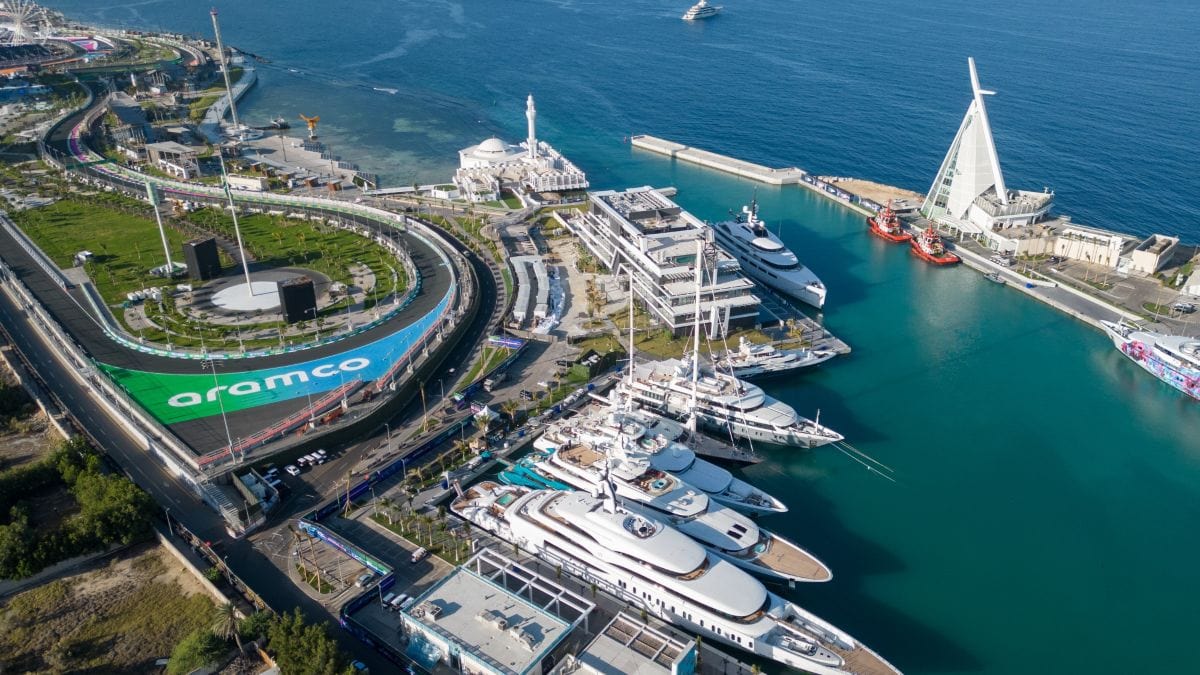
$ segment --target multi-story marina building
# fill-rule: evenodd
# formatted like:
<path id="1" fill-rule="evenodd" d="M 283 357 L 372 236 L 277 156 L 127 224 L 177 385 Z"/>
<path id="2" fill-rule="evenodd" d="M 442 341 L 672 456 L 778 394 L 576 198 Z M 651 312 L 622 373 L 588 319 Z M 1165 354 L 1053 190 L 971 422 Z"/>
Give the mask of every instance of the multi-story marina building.
<path id="1" fill-rule="evenodd" d="M 631 273 L 634 292 L 641 298 L 651 315 L 677 335 L 690 333 L 695 320 L 697 250 L 699 241 L 704 251 L 700 319 L 710 334 L 721 336 L 735 328 L 750 327 L 759 323 L 760 298 L 754 294 L 755 284 L 743 275 L 739 262 L 711 241 L 711 231 L 699 220 L 652 187 L 639 187 L 620 192 L 610 190 L 590 193 L 588 210 L 584 213 L 563 218 L 567 226 L 584 244 L 592 255 L 611 272 Z"/>

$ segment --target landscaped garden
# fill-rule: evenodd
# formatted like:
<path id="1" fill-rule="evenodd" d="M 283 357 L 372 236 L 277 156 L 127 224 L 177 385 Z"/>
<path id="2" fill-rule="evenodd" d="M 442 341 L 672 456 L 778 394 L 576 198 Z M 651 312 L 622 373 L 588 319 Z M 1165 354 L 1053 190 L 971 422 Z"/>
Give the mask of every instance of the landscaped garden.
<path id="1" fill-rule="evenodd" d="M 78 199 L 64 199 L 45 207 L 15 213 L 14 220 L 59 267 L 72 267 L 76 254 L 87 249 L 94 255 L 83 264 L 100 295 L 110 307 L 127 306 L 127 294 L 149 288 L 166 287 L 162 302 L 147 302 L 143 312 L 157 327 L 125 328 L 151 342 L 183 346 L 231 349 L 241 347 L 253 348 L 278 344 L 284 324 L 278 320 L 235 326 L 206 324 L 180 312 L 171 294 L 177 282 L 150 274 L 150 270 L 166 264 L 158 227 L 144 203 L 117 195 L 101 194 L 86 203 Z M 360 235 L 319 223 L 264 214 L 247 214 L 238 218 L 244 246 L 256 265 L 270 267 L 296 266 L 315 271 L 350 287 L 354 282 L 350 267 L 361 264 L 375 276 L 375 285 L 364 304 L 369 309 L 392 292 L 403 293 L 409 283 L 403 267 L 386 248 Z M 207 231 L 234 240 L 233 220 L 226 211 L 210 208 L 191 212 L 177 219 L 173 213 L 164 213 L 165 231 L 174 262 L 183 261 L 183 243 Z M 316 323 L 345 310 L 351 299 L 344 298 L 322 309 Z M 290 340 L 305 340 L 320 332 L 321 327 L 304 324 L 304 334 L 289 335 Z M 231 266 L 236 262 L 222 251 L 222 265 Z M 122 310 L 113 311 L 123 321 Z"/>

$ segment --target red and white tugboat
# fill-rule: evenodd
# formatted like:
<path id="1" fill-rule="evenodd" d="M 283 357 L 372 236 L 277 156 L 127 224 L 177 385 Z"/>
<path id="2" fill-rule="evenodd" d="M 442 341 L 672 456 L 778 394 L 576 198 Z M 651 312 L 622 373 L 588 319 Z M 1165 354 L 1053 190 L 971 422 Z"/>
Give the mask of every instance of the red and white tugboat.
<path id="1" fill-rule="evenodd" d="M 961 262 L 961 258 L 954 254 L 947 251 L 939 234 L 931 226 L 921 232 L 909 242 L 913 252 L 919 257 L 927 262 L 937 265 L 951 265 Z"/>
<path id="2" fill-rule="evenodd" d="M 899 243 L 912 240 L 913 235 L 905 231 L 896 213 L 892 208 L 892 203 L 889 199 L 887 206 L 875 215 L 867 218 L 870 232 L 888 241 Z"/>

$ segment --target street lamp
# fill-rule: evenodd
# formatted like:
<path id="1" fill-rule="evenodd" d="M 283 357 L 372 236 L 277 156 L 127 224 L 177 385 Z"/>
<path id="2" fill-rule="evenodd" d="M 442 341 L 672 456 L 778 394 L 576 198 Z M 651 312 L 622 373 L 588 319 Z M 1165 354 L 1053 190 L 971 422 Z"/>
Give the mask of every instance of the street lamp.
<path id="1" fill-rule="evenodd" d="M 318 320 L 316 307 L 312 307 L 305 310 L 305 314 L 311 313 L 313 316 L 314 327 L 316 334 L 316 341 L 319 343 L 321 339 L 320 337 Z"/>
<path id="2" fill-rule="evenodd" d="M 213 377 L 214 384 L 213 393 L 218 402 L 228 446 L 232 455 L 235 453 L 233 441 L 230 431 L 225 410 L 223 404 L 223 399 L 221 395 L 221 388 L 217 376 L 216 362 L 212 359 L 205 359 L 201 361 L 201 368 L 211 370 Z"/>
<path id="3" fill-rule="evenodd" d="M 386 435 L 386 447 L 390 450 L 391 436 L 390 427 L 389 423 L 386 422 L 384 423 Z"/>

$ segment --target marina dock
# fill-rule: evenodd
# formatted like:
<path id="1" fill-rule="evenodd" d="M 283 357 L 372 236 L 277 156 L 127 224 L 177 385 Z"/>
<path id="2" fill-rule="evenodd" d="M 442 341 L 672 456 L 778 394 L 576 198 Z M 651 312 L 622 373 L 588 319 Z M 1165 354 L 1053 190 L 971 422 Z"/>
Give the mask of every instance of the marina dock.
<path id="1" fill-rule="evenodd" d="M 796 167 L 779 169 L 772 168 L 732 158 L 715 153 L 647 135 L 637 135 L 632 137 L 631 142 L 634 147 L 647 150 L 702 166 L 715 169 L 768 184 L 781 185 L 800 183 L 807 172 Z"/>
<path id="2" fill-rule="evenodd" d="M 745 161 L 648 135 L 635 135 L 630 139 L 633 147 L 657 153 L 665 156 L 771 185 L 798 185 L 866 216 L 872 215 L 882 207 L 870 199 L 848 191 L 837 185 L 836 181 L 826 180 L 797 167 L 783 168 L 773 168 Z"/>

